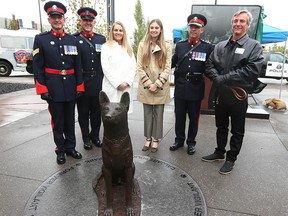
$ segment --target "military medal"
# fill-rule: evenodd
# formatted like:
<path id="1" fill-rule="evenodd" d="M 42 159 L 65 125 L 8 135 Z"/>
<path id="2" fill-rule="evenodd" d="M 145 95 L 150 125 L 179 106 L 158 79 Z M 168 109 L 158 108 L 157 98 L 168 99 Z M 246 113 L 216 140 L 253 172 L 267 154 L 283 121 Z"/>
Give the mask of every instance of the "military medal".
<path id="1" fill-rule="evenodd" d="M 201 54 L 200 58 L 201 56 L 201 61 L 205 61 L 206 59 L 206 53 L 199 53 Z"/>
<path id="2" fill-rule="evenodd" d="M 97 52 L 101 52 L 101 50 L 102 44 L 95 44 L 96 53 Z"/>
<path id="3" fill-rule="evenodd" d="M 194 52 L 192 52 L 192 59 L 193 61 L 196 57 L 196 53 Z"/>
<path id="4" fill-rule="evenodd" d="M 77 48 L 76 46 L 66 45 L 64 45 L 64 53 L 67 55 L 78 55 Z"/>

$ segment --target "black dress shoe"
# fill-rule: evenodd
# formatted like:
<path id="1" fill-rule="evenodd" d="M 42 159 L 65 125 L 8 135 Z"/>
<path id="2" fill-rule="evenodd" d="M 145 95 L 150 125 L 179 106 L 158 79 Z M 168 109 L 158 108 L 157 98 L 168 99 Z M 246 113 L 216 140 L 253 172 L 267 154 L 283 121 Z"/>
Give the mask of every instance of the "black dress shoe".
<path id="1" fill-rule="evenodd" d="M 102 143 L 101 143 L 100 139 L 94 139 L 96 140 L 92 140 L 92 143 L 97 147 L 102 147 Z"/>
<path id="2" fill-rule="evenodd" d="M 169 149 L 172 151 L 174 151 L 181 147 L 185 146 L 184 145 L 183 143 L 179 143 L 175 142 L 175 143 L 171 145 Z"/>
<path id="3" fill-rule="evenodd" d="M 73 157 L 75 159 L 81 159 L 82 157 L 81 153 L 75 150 L 70 151 L 66 152 L 66 155 Z"/>
<path id="4" fill-rule="evenodd" d="M 188 145 L 187 152 L 187 154 L 192 155 L 196 152 L 196 149 L 194 145 Z"/>
<path id="5" fill-rule="evenodd" d="M 84 149 L 87 150 L 91 150 L 92 148 L 92 144 L 89 142 L 84 142 Z"/>
<path id="6" fill-rule="evenodd" d="M 65 154 L 63 153 L 58 153 L 57 156 L 57 164 L 64 164 L 66 161 Z"/>

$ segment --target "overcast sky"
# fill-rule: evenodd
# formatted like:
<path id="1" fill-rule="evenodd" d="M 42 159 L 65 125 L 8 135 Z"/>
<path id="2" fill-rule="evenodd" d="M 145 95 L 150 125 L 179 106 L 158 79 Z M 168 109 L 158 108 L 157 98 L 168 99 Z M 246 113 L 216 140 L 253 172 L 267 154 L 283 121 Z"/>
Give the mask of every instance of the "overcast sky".
<path id="1" fill-rule="evenodd" d="M 144 17 L 147 21 L 148 17 L 150 19 L 158 18 L 162 20 L 164 26 L 166 39 L 172 39 L 172 30 L 175 28 L 180 28 L 186 25 L 186 20 L 191 11 L 192 4 L 215 4 L 215 0 L 141 0 Z M 267 16 L 264 20 L 264 23 L 281 29 L 288 30 L 288 1 L 278 0 L 216 0 L 218 5 L 225 5 L 229 4 L 240 5 L 259 5 L 264 6 L 264 11 Z M 36 21 L 35 22 L 39 23 L 39 15 L 38 0 L 0 0 L 0 16 L 10 18 L 14 13 L 17 18 Z M 129 34 L 131 35 L 136 25 L 134 17 L 135 7 L 136 0 L 115 0 L 115 20 L 123 22 Z M 42 14 L 42 21 L 47 24 L 47 17 L 43 9 L 44 3 L 40 0 L 40 7 Z M 61 0 L 62 3 L 66 1 Z"/>

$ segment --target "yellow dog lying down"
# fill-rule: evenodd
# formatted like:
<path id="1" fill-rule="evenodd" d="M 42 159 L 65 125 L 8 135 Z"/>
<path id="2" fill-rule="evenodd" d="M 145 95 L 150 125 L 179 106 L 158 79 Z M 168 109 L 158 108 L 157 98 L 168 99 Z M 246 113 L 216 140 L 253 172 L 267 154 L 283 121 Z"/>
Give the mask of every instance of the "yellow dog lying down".
<path id="1" fill-rule="evenodd" d="M 286 105 L 284 101 L 278 98 L 269 98 L 271 99 L 266 99 L 265 102 L 266 107 L 270 107 L 277 110 L 287 109 Z"/>

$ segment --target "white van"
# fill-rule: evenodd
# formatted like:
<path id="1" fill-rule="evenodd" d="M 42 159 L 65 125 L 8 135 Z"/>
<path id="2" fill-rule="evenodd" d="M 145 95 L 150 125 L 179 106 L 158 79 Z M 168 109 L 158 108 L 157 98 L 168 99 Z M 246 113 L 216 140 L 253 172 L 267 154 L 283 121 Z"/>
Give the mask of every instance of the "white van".
<path id="1" fill-rule="evenodd" d="M 37 30 L 32 30 L 24 29 L 16 30 L 0 29 L 0 76 L 6 76 L 6 77 L 10 75 L 12 71 L 26 71 L 26 62 L 32 58 L 31 51 L 32 53 L 34 40 L 35 35 L 41 32 Z"/>

